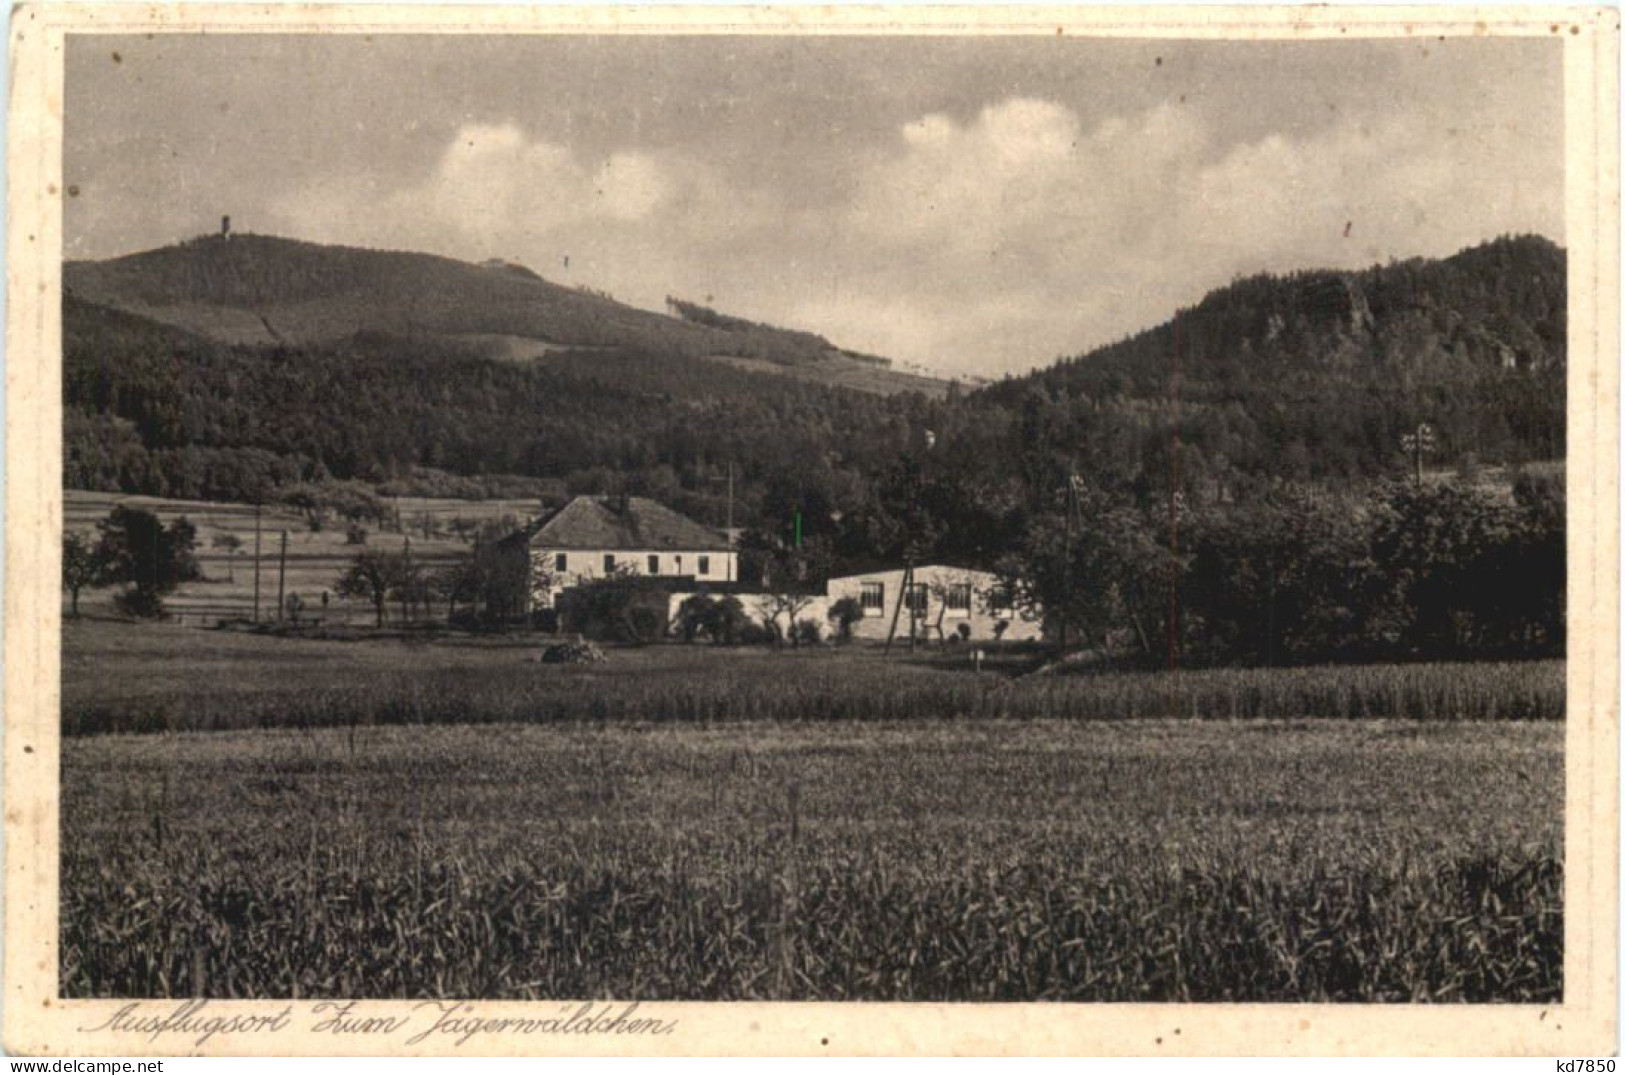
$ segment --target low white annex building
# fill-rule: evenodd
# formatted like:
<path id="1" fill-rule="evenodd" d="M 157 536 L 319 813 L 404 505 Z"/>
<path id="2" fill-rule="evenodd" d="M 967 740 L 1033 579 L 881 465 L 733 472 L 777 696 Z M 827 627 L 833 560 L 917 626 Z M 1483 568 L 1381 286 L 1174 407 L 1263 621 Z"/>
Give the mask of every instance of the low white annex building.
<path id="1" fill-rule="evenodd" d="M 976 642 L 997 639 L 1012 641 L 1040 639 L 1044 629 L 1040 617 L 1014 609 L 998 577 L 991 572 L 941 565 L 916 566 L 911 593 L 903 594 L 904 568 L 893 568 L 829 579 L 827 591 L 830 608 L 845 597 L 857 600 L 864 616 L 852 626 L 854 638 L 886 640 L 896 619 L 896 638 L 907 639 L 912 631 L 921 639 L 944 640 L 955 633 Z"/>

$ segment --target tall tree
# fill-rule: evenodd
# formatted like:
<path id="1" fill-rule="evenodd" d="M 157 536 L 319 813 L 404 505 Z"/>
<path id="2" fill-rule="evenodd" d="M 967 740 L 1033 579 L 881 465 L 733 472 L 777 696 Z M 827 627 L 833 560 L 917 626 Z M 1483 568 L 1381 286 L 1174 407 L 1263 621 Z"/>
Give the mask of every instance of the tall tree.
<path id="1" fill-rule="evenodd" d="M 80 592 L 85 588 L 100 585 L 104 579 L 104 565 L 99 558 L 97 547 L 92 546 L 81 534 L 70 532 L 64 535 L 63 550 L 63 585 L 70 595 L 72 616 L 78 617 Z"/>
<path id="2" fill-rule="evenodd" d="M 102 566 L 102 576 L 108 583 L 126 583 L 130 587 L 120 598 L 120 604 L 127 612 L 144 617 L 156 617 L 163 613 L 162 598 L 182 583 L 202 577 L 195 556 L 196 530 L 184 516 L 166 527 L 154 513 L 119 505 L 99 525 L 100 534 L 95 556 Z"/>
<path id="3" fill-rule="evenodd" d="M 336 582 L 335 591 L 342 596 L 361 598 L 369 601 L 374 605 L 377 627 L 384 626 L 386 601 L 408 577 L 408 561 L 404 553 L 370 549 L 358 553 Z"/>

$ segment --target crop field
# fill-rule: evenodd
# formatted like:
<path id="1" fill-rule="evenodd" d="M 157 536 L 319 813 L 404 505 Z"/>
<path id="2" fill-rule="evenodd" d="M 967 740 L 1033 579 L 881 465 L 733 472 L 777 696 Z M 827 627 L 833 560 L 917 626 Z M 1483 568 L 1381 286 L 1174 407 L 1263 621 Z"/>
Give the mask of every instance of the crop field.
<path id="1" fill-rule="evenodd" d="M 675 998 L 1050 1000 L 1553 1001 L 1562 996 L 1562 724 L 1520 721 L 929 721 L 401 726 L 72 737 L 63 740 L 60 984 L 64 996 Z"/>
<path id="2" fill-rule="evenodd" d="M 229 617 L 249 618 L 254 609 L 256 511 L 248 504 L 179 500 L 68 489 L 64 491 L 64 529 L 94 538 L 97 524 L 118 504 L 153 512 L 166 524 L 185 516 L 197 529 L 197 558 L 204 577 L 184 584 L 166 600 L 166 607 L 179 622 L 198 625 Z M 329 520 L 322 531 L 312 531 L 306 521 L 292 510 L 267 507 L 260 516 L 260 611 L 267 619 L 276 615 L 279 580 L 285 594 L 298 594 L 306 602 L 305 616 L 335 622 L 372 623 L 374 612 L 367 602 L 343 599 L 332 593 L 337 579 L 360 548 L 346 544 L 344 520 Z M 469 555 L 471 545 L 451 531 L 454 524 L 474 524 L 506 518 L 525 520 L 537 512 L 537 503 L 524 500 L 468 501 L 400 496 L 387 502 L 399 512 L 407 533 L 372 532 L 370 547 L 398 552 L 408 537 L 416 561 L 429 568 Z M 113 589 L 85 591 L 81 603 L 86 610 L 111 609 Z M 284 573 L 281 546 L 285 534 L 287 543 Z"/>
<path id="3" fill-rule="evenodd" d="M 587 721 L 697 722 L 843 720 L 1047 719 L 1104 721 L 1172 717 L 1229 720 L 1318 718 L 1447 721 L 1561 720 L 1564 713 L 1564 667 L 1561 661 L 1328 667 L 1020 677 L 1014 673 L 1026 658 L 994 652 L 995 669 L 974 673 L 965 654 L 943 647 L 885 657 L 876 646 L 822 647 L 798 650 L 671 645 L 613 650 L 602 665 L 564 667 L 538 662 L 546 636 L 333 642 L 85 619 L 65 622 L 63 633 L 63 729 L 69 734 L 395 724 L 544 723 Z"/>
<path id="4" fill-rule="evenodd" d="M 86 619 L 64 623 L 61 983 L 64 996 L 386 996 L 890 999 L 1549 1001 L 1561 997 L 1563 664 L 1544 662 L 1020 677 L 1031 655 L 1001 650 L 980 674 L 947 648 L 891 654 L 861 646 L 780 651 L 673 645 L 611 650 L 600 666 L 542 665 L 537 636 L 325 641 Z"/>

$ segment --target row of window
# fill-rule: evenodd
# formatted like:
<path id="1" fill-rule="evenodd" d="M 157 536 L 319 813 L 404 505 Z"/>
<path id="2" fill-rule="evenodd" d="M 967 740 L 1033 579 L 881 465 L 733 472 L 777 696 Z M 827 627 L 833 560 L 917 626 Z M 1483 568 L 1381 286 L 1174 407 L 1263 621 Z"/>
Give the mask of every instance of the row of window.
<path id="1" fill-rule="evenodd" d="M 661 558 L 659 554 L 649 554 L 646 559 L 647 573 L 652 575 L 661 573 Z M 560 552 L 555 554 L 555 572 L 562 573 L 570 571 L 568 553 Z M 710 557 L 706 555 L 698 555 L 695 575 L 708 575 L 710 571 Z M 607 552 L 603 557 L 603 570 L 606 575 L 614 572 L 617 567 L 617 555 Z M 683 575 L 683 558 L 680 554 L 674 556 L 674 574 Z"/>
<path id="2" fill-rule="evenodd" d="M 886 591 L 884 582 L 863 582 L 861 586 L 859 600 L 864 612 L 883 612 L 885 608 Z M 972 585 L 968 583 L 955 583 L 948 588 L 945 597 L 946 608 L 950 611 L 970 612 L 972 599 Z M 906 596 L 906 605 L 913 615 L 925 614 L 929 608 L 929 587 L 924 584 L 912 584 Z"/>

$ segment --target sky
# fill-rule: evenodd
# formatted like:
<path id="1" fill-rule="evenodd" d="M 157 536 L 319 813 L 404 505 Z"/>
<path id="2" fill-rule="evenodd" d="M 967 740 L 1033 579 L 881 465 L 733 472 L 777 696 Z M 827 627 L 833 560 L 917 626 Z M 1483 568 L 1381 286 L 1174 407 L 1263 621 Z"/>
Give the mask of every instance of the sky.
<path id="1" fill-rule="evenodd" d="M 116 257 L 212 231 L 230 213 L 235 229 L 320 242 L 519 261 L 558 283 L 585 285 L 653 310 L 670 294 L 749 318 L 819 332 L 841 346 L 891 356 L 947 375 L 1017 373 L 1148 328 L 1239 275 L 1310 268 L 1360 268 L 1406 256 L 1442 256 L 1501 234 L 1536 232 L 1563 243 L 1561 44 L 1553 40 L 1494 38 L 1282 43 L 1108 40 L 1065 37 L 304 36 L 300 35 L 71 36 L 66 79 L 64 253 L 68 259 Z"/>

